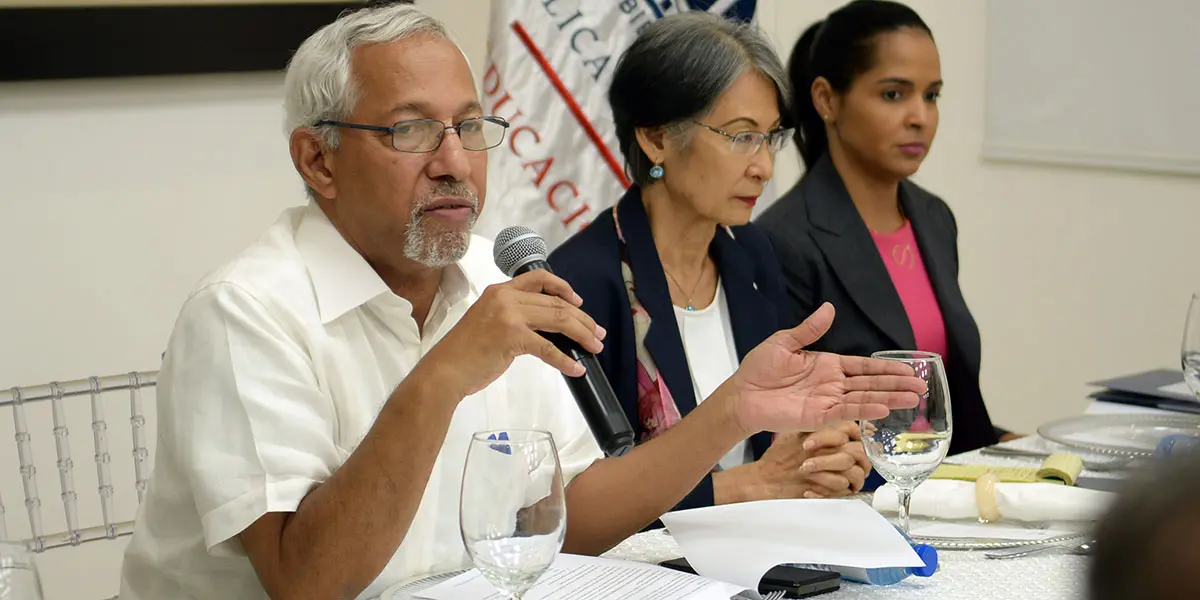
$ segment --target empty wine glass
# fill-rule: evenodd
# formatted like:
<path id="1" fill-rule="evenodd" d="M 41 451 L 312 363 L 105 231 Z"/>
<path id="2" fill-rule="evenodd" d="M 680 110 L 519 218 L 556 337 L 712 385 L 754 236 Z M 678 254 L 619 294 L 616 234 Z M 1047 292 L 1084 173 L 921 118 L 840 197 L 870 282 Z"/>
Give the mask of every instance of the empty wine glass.
<path id="1" fill-rule="evenodd" d="M 1200 399 L 1200 294 L 1194 294 L 1191 301 L 1185 325 L 1184 339 L 1182 343 L 1181 356 L 1182 367 L 1185 380 L 1194 394 Z"/>
<path id="2" fill-rule="evenodd" d="M 43 596 L 39 574 L 34 563 L 32 553 L 22 544 L 4 541 L 0 541 L 0 600 L 42 600 Z"/>
<path id="3" fill-rule="evenodd" d="M 872 358 L 905 362 L 927 383 L 928 390 L 921 398 L 917 406 L 911 409 L 892 409 L 886 418 L 860 422 L 861 437 L 868 457 L 877 472 L 897 489 L 899 501 L 899 524 L 902 531 L 908 535 L 911 496 L 916 487 L 934 472 L 948 453 L 952 431 L 950 398 L 944 365 L 939 354 L 915 351 L 885 351 L 873 353 Z"/>
<path id="4" fill-rule="evenodd" d="M 480 432 L 473 436 L 468 451 L 460 501 L 460 521 L 463 540 L 471 560 L 489 582 L 514 600 L 519 600 L 548 569 L 561 549 L 565 533 L 566 515 L 565 496 L 557 450 L 550 432 L 509 430 Z"/>

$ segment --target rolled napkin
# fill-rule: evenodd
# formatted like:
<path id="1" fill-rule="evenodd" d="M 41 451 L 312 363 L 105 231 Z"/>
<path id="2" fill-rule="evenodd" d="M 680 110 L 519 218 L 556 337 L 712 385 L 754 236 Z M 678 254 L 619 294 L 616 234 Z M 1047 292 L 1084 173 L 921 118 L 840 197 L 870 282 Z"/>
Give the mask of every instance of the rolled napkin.
<path id="1" fill-rule="evenodd" d="M 1091 521 L 1100 517 L 1114 497 L 1114 493 L 1065 486 L 1057 483 L 999 483 L 992 484 L 995 496 L 995 507 L 1001 521 L 1041 522 L 1054 521 Z M 944 519 L 976 519 L 981 517 L 976 482 L 953 480 L 927 480 L 915 489 L 910 506 L 912 515 Z M 899 512 L 897 489 L 891 484 L 886 484 L 874 492 L 873 506 L 879 513 Z"/>

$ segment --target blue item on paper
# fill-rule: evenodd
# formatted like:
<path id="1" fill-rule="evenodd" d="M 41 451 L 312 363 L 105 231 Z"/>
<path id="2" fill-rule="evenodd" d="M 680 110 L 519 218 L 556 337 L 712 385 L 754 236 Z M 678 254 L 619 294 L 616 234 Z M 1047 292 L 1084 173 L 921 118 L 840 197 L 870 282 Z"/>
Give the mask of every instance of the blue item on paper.
<path id="1" fill-rule="evenodd" d="M 490 444 L 489 447 L 493 450 L 506 454 L 512 455 L 512 450 L 509 444 Z M 496 434 L 491 434 L 488 436 L 488 440 L 509 441 L 509 437 L 507 432 L 501 432 L 498 438 Z"/>
<path id="2" fill-rule="evenodd" d="M 901 581 L 910 576 L 931 577 L 938 569 L 938 554 L 935 548 L 929 545 L 915 543 L 905 535 L 911 546 L 926 565 L 922 567 L 903 567 L 861 568 L 827 565 L 797 564 L 791 566 L 809 569 L 839 572 L 842 579 L 867 584 L 881 586 L 892 585 Z"/>

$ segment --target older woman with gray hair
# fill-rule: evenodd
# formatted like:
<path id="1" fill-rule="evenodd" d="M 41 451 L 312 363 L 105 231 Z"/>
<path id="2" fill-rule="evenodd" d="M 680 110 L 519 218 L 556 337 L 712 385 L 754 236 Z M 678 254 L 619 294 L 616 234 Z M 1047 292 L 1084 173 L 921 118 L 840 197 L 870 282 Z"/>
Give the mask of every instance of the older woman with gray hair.
<path id="1" fill-rule="evenodd" d="M 733 373 L 749 351 L 778 330 L 792 325 L 778 262 L 766 237 L 750 221 L 753 207 L 773 173 L 773 158 L 793 134 L 779 125 L 790 104 L 786 72 L 772 46 L 754 26 L 695 11 L 665 18 L 646 28 L 618 61 L 609 95 L 618 138 L 634 185 L 607 211 L 557 249 L 550 258 L 553 268 L 583 299 L 582 308 L 609 333 L 599 359 L 640 439 L 649 440 L 681 421 Z M 812 433 L 757 434 L 735 446 L 676 508 L 687 508 L 770 498 L 843 496 L 860 490 L 869 467 L 854 423 L 840 423 Z"/>

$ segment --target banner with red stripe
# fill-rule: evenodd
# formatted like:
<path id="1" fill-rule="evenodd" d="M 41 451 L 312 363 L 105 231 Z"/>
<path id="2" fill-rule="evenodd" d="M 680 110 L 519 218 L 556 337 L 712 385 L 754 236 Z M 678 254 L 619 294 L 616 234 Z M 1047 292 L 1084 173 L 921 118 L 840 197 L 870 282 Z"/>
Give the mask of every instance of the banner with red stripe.
<path id="1" fill-rule="evenodd" d="M 521 224 L 537 230 L 552 248 L 588 224 L 593 216 L 616 201 L 629 185 L 606 97 L 615 63 L 640 30 L 665 15 L 688 10 L 705 10 L 744 20 L 752 20 L 756 0 L 504 0 L 492 2 L 487 62 L 483 69 L 481 94 L 485 111 L 506 118 L 512 125 L 503 145 L 490 152 L 486 204 L 474 231 L 491 238 L 508 225 Z"/>

